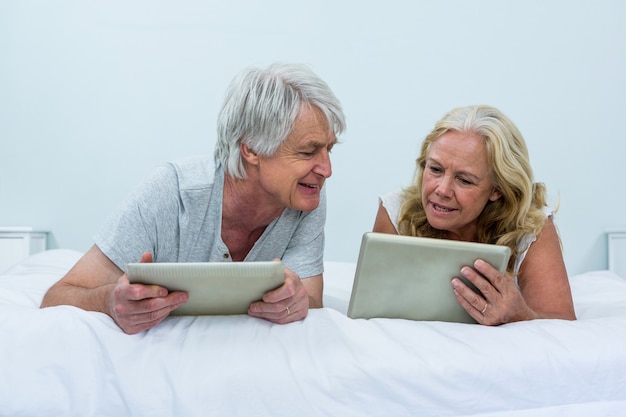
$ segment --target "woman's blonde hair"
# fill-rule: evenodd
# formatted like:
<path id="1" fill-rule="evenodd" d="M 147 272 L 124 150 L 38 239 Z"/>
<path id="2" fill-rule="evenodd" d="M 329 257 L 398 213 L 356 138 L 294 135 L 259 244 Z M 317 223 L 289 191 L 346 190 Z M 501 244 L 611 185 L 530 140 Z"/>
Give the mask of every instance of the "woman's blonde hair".
<path id="1" fill-rule="evenodd" d="M 484 105 L 454 108 L 442 118 L 423 142 L 420 156 L 416 159 L 417 165 L 414 184 L 403 190 L 403 201 L 399 217 L 399 232 L 405 235 L 446 238 L 446 231 L 434 229 L 427 221 L 421 194 L 425 164 L 433 143 L 446 133 L 451 131 L 475 134 L 484 139 L 492 184 L 502 194 L 501 198 L 487 203 L 478 219 L 478 242 L 505 245 L 511 248 L 512 254 L 508 269 L 511 273 L 518 253 L 517 244 L 524 235 L 531 234 L 537 235 L 541 231 L 546 219 L 542 210 L 546 205 L 546 189 L 543 183 L 535 183 L 526 145 L 522 135 L 513 122 L 496 108 Z"/>

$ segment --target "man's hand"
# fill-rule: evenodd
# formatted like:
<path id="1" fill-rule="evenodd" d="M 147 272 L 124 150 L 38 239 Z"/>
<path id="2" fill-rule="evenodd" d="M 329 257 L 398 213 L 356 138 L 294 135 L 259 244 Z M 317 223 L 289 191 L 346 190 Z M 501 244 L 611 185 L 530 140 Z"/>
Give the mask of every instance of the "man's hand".
<path id="1" fill-rule="evenodd" d="M 298 275 L 293 271 L 285 267 L 285 280 L 283 285 L 276 289 L 268 292 L 264 295 L 263 300 L 251 304 L 248 311 L 248 315 L 265 319 L 275 323 L 283 324 L 304 319 L 307 316 L 309 308 L 309 294 Z"/>
<path id="2" fill-rule="evenodd" d="M 187 293 L 178 291 L 169 293 L 166 288 L 154 285 L 130 284 L 127 275 L 125 274 L 120 277 L 111 294 L 109 305 L 110 315 L 124 332 L 131 334 L 137 333 L 154 327 L 166 318 L 172 310 L 181 306 L 189 299 Z M 142 256 L 140 263 L 152 263 L 152 255 L 146 251 Z"/>

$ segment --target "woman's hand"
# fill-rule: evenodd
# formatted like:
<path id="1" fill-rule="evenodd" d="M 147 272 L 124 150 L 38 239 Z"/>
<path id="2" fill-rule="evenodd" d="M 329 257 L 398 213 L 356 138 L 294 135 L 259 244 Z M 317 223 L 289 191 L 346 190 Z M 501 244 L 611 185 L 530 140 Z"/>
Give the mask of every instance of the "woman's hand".
<path id="1" fill-rule="evenodd" d="M 452 285 L 456 298 L 461 305 L 478 323 L 486 325 L 497 325 L 519 321 L 535 319 L 537 315 L 527 304 L 521 292 L 514 281 L 510 276 L 501 273 L 487 262 L 479 259 L 474 264 L 474 269 L 466 266 L 461 269 L 461 274 L 480 291 L 482 295 L 476 293 L 458 278 L 452 279 Z"/>

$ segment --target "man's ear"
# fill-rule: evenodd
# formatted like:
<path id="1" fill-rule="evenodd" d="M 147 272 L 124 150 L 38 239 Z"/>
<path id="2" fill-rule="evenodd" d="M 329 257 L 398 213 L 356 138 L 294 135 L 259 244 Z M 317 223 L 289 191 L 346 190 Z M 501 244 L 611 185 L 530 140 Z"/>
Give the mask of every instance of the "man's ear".
<path id="1" fill-rule="evenodd" d="M 259 158 L 257 154 L 253 151 L 245 144 L 241 143 L 240 146 L 240 151 L 245 161 L 252 165 L 257 165 L 259 160 Z"/>

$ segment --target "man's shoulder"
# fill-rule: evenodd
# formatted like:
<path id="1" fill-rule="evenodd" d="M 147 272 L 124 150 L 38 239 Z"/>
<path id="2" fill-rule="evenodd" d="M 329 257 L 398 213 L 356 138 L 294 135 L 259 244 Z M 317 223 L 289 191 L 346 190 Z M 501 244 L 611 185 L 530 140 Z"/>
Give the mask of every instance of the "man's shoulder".
<path id="1" fill-rule="evenodd" d="M 179 188 L 182 190 L 204 189 L 209 188 L 213 185 L 215 178 L 215 163 L 212 155 L 198 155 L 181 158 L 167 163 L 173 170 L 178 180 Z"/>

